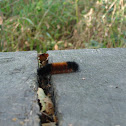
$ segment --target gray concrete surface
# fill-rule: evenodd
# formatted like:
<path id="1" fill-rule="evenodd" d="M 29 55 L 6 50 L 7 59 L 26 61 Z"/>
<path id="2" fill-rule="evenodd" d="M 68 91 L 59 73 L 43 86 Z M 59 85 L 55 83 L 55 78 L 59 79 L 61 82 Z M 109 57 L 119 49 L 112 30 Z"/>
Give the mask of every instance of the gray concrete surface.
<path id="1" fill-rule="evenodd" d="M 28 52 L 20 52 L 0 53 L 0 126 L 39 126 L 39 119 L 37 114 L 39 113 L 39 108 L 37 103 L 37 99 L 36 90 L 35 92 L 37 85 L 37 79 L 36 74 L 38 65 L 37 58 L 37 52 L 35 51 L 32 51 Z"/>
<path id="2" fill-rule="evenodd" d="M 115 49 L 90 49 L 76 50 L 54 51 L 48 51 L 50 58 L 50 62 L 72 61 L 76 61 L 80 67 L 80 71 L 76 73 L 62 74 L 52 75 L 52 83 L 54 88 L 54 92 L 56 100 L 56 105 L 59 122 L 59 126 L 126 126 L 126 48 L 117 48 Z"/>

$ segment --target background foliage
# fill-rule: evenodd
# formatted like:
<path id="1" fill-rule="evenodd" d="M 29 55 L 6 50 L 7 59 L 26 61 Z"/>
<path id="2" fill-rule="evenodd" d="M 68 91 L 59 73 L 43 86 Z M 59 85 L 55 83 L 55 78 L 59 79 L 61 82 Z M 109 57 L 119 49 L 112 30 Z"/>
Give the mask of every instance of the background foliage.
<path id="1" fill-rule="evenodd" d="M 126 47 L 126 2 L 123 0 L 95 0 L 91 1 L 87 0 L 1 0 L 0 3 L 0 51 L 11 51 L 32 50 L 36 50 L 39 52 L 45 52 L 48 50 L 67 49 L 90 48 L 99 48 Z"/>

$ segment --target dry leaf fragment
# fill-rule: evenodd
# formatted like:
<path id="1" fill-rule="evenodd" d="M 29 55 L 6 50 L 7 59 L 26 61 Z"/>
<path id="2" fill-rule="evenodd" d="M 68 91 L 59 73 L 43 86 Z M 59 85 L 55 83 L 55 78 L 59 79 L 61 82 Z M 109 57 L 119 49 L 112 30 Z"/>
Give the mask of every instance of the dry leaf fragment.
<path id="1" fill-rule="evenodd" d="M 53 117 L 54 122 L 58 123 L 58 120 L 56 116 L 54 114 Z"/>
<path id="2" fill-rule="evenodd" d="M 60 25 L 57 25 L 57 28 L 60 29 Z"/>
<path id="3" fill-rule="evenodd" d="M 42 113 L 44 111 L 48 114 L 50 114 L 48 115 L 54 114 L 54 109 L 53 104 L 51 100 L 48 96 L 46 96 L 42 88 L 38 88 L 37 95 L 38 93 L 38 99 L 39 99 L 42 106 L 42 111 L 41 109 Z"/>
<path id="4" fill-rule="evenodd" d="M 4 24 L 3 23 L 3 19 L 0 15 L 0 25 Z"/>
<path id="5" fill-rule="evenodd" d="M 43 123 L 42 126 L 56 126 L 56 123 L 54 122 L 50 123 Z"/>
<path id="6" fill-rule="evenodd" d="M 12 121 L 17 121 L 17 118 L 13 118 Z"/>
<path id="7" fill-rule="evenodd" d="M 54 109 L 52 101 L 51 102 L 50 98 L 46 97 L 44 100 L 44 101 L 46 104 L 46 110 L 45 110 L 49 115 L 53 114 L 52 115 L 54 114 Z"/>
<path id="8" fill-rule="evenodd" d="M 58 50 L 58 46 L 59 45 L 55 44 L 54 49 L 57 50 Z"/>
<path id="9" fill-rule="evenodd" d="M 43 89 L 39 88 L 38 89 L 37 93 L 38 95 L 38 99 L 39 99 L 42 106 L 42 111 L 45 111 L 46 109 L 46 105 L 44 101 L 44 100 L 46 97 L 45 93 L 44 93 Z"/>

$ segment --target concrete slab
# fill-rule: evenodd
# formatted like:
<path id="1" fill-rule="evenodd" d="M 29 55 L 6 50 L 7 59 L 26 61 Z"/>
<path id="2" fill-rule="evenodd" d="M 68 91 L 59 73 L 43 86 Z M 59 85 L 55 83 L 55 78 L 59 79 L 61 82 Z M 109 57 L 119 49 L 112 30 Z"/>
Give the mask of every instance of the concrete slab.
<path id="1" fill-rule="evenodd" d="M 37 56 L 37 52 L 35 51 L 30 51 L 28 52 L 14 52 L 0 53 L 0 126 L 21 126 L 19 125 L 26 126 L 39 126 L 39 118 L 37 114 L 39 113 L 39 108 L 37 102 L 37 97 L 36 93 L 37 81 L 36 72 L 38 67 Z"/>
<path id="2" fill-rule="evenodd" d="M 75 73 L 63 74 L 52 75 L 52 81 L 56 102 L 57 113 L 59 121 L 59 126 L 126 126 L 126 48 L 116 48 L 114 49 L 90 49 L 76 50 L 54 51 L 48 51 L 51 61 L 55 62 L 70 61 L 75 61 L 79 64 L 80 68 L 80 72 Z"/>

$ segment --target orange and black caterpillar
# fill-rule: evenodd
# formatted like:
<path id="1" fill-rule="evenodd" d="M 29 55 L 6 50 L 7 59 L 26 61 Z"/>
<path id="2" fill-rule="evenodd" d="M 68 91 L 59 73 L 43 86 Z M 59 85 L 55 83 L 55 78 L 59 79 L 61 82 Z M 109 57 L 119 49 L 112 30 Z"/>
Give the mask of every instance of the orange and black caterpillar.
<path id="1" fill-rule="evenodd" d="M 41 76 L 46 76 L 50 74 L 54 74 L 67 73 L 74 72 L 78 71 L 79 67 L 77 63 L 76 62 L 72 62 L 68 61 L 70 62 L 60 62 L 47 64 L 43 67 L 38 69 L 37 72 L 38 75 Z"/>

